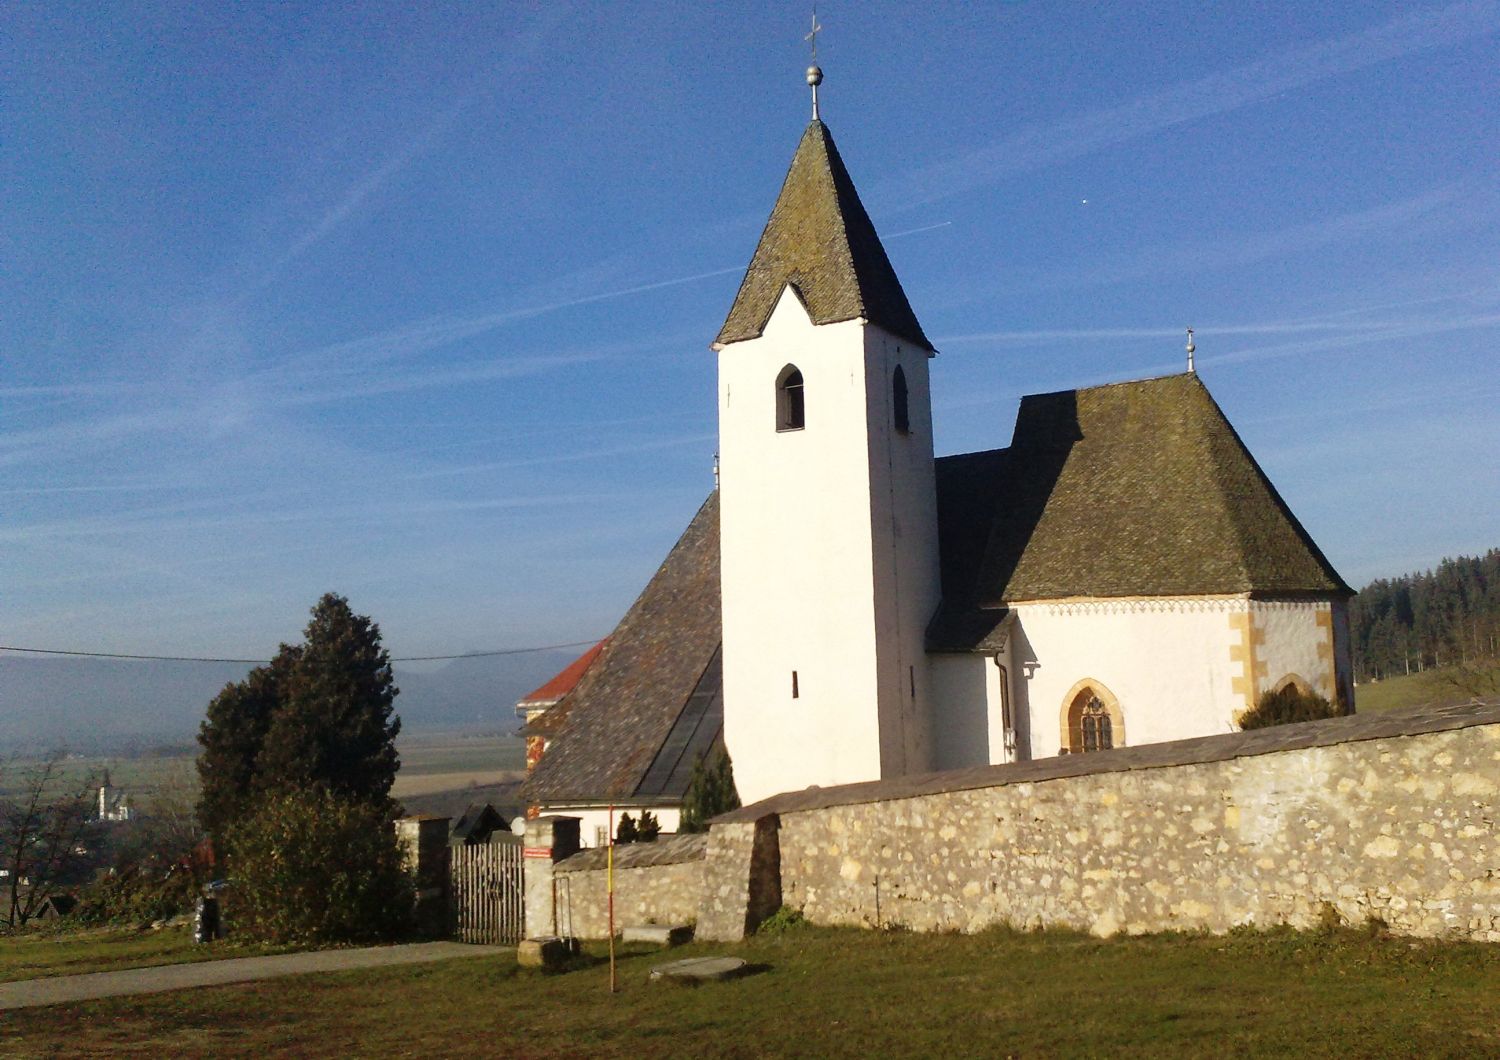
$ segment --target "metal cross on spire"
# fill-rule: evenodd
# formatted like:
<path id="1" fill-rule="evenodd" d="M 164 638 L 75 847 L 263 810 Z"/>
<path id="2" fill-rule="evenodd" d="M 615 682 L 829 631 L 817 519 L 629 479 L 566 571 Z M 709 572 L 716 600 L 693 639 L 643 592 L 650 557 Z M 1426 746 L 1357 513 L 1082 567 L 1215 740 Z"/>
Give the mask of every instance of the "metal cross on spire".
<path id="1" fill-rule="evenodd" d="M 819 121 L 818 88 L 823 78 L 822 72 L 816 61 L 817 53 L 817 35 L 823 28 L 818 21 L 815 6 L 812 14 L 811 31 L 803 38 L 810 43 L 812 64 L 807 68 L 806 79 L 812 93 L 812 117 L 814 121 Z"/>

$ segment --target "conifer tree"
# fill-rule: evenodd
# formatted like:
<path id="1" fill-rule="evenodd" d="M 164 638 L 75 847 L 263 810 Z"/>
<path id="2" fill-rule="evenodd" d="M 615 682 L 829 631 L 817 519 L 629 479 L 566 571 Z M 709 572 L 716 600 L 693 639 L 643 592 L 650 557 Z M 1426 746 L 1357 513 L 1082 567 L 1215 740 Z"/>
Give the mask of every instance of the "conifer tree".
<path id="1" fill-rule="evenodd" d="M 283 645 L 271 664 L 254 669 L 243 682 L 227 685 L 210 704 L 199 734 L 200 822 L 209 834 L 222 841 L 236 822 L 248 818 L 266 795 L 313 788 L 383 812 L 392 808 L 389 794 L 399 763 L 394 741 L 401 724 L 392 711 L 396 690 L 387 651 L 382 648 L 378 624 L 353 613 L 344 597 L 328 593 L 314 606 L 303 645 Z"/>
<path id="2" fill-rule="evenodd" d="M 387 808 L 399 761 L 394 744 L 401 722 L 392 712 L 396 690 L 388 652 L 382 647 L 379 627 L 368 618 L 353 613 L 346 598 L 332 593 L 324 595 L 313 609 L 303 645 L 267 731 L 257 766 L 257 787 L 266 792 L 294 791 L 316 786 L 340 798 L 376 807 Z"/>
<path id="3" fill-rule="evenodd" d="M 726 750 L 720 748 L 705 759 L 701 756 L 694 766 L 684 800 L 679 828 L 681 833 L 706 832 L 708 819 L 739 807 L 741 803 L 735 785 L 731 762 Z"/>
<path id="4" fill-rule="evenodd" d="M 202 749 L 196 762 L 201 785 L 196 815 L 205 833 L 221 841 L 231 824 L 249 813 L 252 795 L 257 785 L 257 763 L 270 725 L 301 649 L 284 644 L 270 664 L 253 669 L 242 682 L 227 684 L 209 705 L 197 737 Z"/>

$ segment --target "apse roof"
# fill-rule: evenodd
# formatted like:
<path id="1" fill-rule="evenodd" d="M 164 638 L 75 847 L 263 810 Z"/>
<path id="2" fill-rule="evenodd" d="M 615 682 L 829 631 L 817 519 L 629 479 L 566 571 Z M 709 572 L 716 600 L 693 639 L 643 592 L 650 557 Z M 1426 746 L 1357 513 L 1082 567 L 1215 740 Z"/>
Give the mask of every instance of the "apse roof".
<path id="1" fill-rule="evenodd" d="M 948 610 L 995 609 L 1021 601 L 1071 598 L 1237 594 L 1276 595 L 1348 595 L 1352 593 L 1281 498 L 1196 374 L 1186 374 L 1024 397 L 1010 448 L 943 458 L 936 462 L 944 601 Z"/>

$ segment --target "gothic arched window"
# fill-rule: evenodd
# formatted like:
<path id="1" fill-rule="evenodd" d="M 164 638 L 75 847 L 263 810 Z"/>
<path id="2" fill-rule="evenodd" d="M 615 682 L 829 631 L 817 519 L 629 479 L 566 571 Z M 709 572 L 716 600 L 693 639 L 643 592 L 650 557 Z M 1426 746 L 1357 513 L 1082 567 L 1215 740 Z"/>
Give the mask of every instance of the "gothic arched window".
<path id="1" fill-rule="evenodd" d="M 1107 689 L 1091 681 L 1084 681 L 1074 688 L 1064 706 L 1065 744 L 1062 750 L 1067 753 L 1088 753 L 1107 750 L 1124 745 L 1123 717 L 1117 702 Z"/>
<path id="2" fill-rule="evenodd" d="M 1081 750 L 1085 752 L 1111 749 L 1113 745 L 1111 721 L 1107 710 L 1097 696 L 1091 695 L 1080 710 Z"/>
<path id="3" fill-rule="evenodd" d="M 785 366 L 778 377 L 776 385 L 776 431 L 791 431 L 804 429 L 805 423 L 805 402 L 803 376 L 799 369 L 790 364 Z"/>
<path id="4" fill-rule="evenodd" d="M 897 431 L 903 433 L 908 433 L 910 429 L 908 387 L 904 371 L 902 367 L 898 365 L 894 370 L 892 383 L 894 416 L 894 424 Z"/>

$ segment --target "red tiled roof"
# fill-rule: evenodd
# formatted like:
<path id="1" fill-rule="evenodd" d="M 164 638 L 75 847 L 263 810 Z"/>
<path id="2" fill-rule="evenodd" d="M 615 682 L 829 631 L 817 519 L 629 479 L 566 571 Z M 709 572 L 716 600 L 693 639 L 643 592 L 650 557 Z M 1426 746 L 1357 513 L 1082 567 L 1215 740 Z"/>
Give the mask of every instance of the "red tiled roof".
<path id="1" fill-rule="evenodd" d="M 560 699 L 572 690 L 584 673 L 599 655 L 609 638 L 605 637 L 541 686 L 523 696 L 518 702 L 518 710 L 542 708 L 556 704 Z"/>

